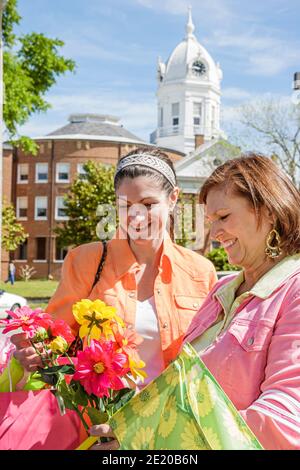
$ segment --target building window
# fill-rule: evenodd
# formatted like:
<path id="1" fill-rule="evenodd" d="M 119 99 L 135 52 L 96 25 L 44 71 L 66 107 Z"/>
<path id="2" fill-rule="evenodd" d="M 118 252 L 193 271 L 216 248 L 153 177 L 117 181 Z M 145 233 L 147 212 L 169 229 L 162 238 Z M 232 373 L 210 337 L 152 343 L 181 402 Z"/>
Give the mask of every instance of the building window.
<path id="1" fill-rule="evenodd" d="M 48 202 L 48 198 L 46 197 L 37 196 L 39 197 L 35 197 L 35 220 L 47 220 L 47 214 Z"/>
<path id="2" fill-rule="evenodd" d="M 195 128 L 198 128 L 201 126 L 202 110 L 202 104 L 200 103 L 193 103 L 193 123 Z M 196 130 L 198 129 L 194 129 Z"/>
<path id="3" fill-rule="evenodd" d="M 15 259 L 18 260 L 26 261 L 27 259 L 27 258 L 28 240 L 24 240 L 26 241 L 24 242 L 20 245 L 19 246 L 15 252 Z"/>
<path id="4" fill-rule="evenodd" d="M 85 179 L 87 178 L 87 174 L 84 168 L 84 163 L 78 163 L 77 166 L 77 172 L 79 176 L 81 179 Z"/>
<path id="5" fill-rule="evenodd" d="M 161 129 L 164 125 L 164 118 L 163 107 L 159 108 L 159 127 L 161 127 Z"/>
<path id="6" fill-rule="evenodd" d="M 59 183 L 66 183 L 70 182 L 70 163 L 57 163 L 56 168 L 56 182 Z"/>
<path id="7" fill-rule="evenodd" d="M 48 181 L 48 163 L 36 163 L 36 174 L 35 179 L 36 183 L 47 183 Z"/>
<path id="8" fill-rule="evenodd" d="M 66 247 L 61 246 L 61 245 L 58 240 L 56 240 L 55 255 L 55 261 L 63 261 L 68 252 L 68 248 Z"/>
<path id="9" fill-rule="evenodd" d="M 28 198 L 26 197 L 17 197 L 17 206 L 16 211 L 17 219 L 22 220 L 27 220 L 28 202 Z"/>
<path id="10" fill-rule="evenodd" d="M 172 106 L 172 121 L 173 131 L 178 131 L 179 121 L 179 103 L 173 103 Z"/>
<path id="11" fill-rule="evenodd" d="M 37 238 L 36 239 L 36 260 L 38 261 L 42 261 L 46 260 L 46 237 L 39 237 Z"/>
<path id="12" fill-rule="evenodd" d="M 68 216 L 66 215 L 64 197 L 62 196 L 58 196 L 56 197 L 55 214 L 55 219 L 58 220 L 68 220 Z"/>
<path id="13" fill-rule="evenodd" d="M 215 132 L 216 120 L 216 107 L 214 106 L 212 106 L 212 118 L 211 122 L 212 132 L 213 133 Z"/>
<path id="14" fill-rule="evenodd" d="M 26 163 L 22 164 L 18 164 L 17 171 L 17 182 L 20 184 L 27 184 L 28 182 L 29 169 L 29 165 Z"/>

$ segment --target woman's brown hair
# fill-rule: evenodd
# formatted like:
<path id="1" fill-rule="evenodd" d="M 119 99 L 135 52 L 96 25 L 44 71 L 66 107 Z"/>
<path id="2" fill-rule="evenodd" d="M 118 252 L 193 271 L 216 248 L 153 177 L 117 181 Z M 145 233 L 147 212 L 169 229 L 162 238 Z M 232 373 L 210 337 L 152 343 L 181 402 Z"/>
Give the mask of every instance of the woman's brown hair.
<path id="1" fill-rule="evenodd" d="M 281 239 L 280 247 L 286 255 L 290 255 L 300 252 L 300 193 L 288 176 L 278 165 L 268 157 L 252 153 L 226 162 L 217 168 L 205 182 L 200 193 L 200 203 L 206 203 L 208 193 L 212 189 L 218 187 L 234 193 L 247 199 L 256 212 L 259 224 L 261 220 L 261 209 L 264 207 L 274 215 L 275 223 L 275 227 L 279 232 Z"/>

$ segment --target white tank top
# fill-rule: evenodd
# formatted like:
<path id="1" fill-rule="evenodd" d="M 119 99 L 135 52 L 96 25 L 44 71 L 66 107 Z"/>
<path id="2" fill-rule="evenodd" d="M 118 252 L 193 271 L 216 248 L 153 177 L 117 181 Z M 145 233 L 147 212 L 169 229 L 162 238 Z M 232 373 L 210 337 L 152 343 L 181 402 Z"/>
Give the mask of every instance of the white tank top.
<path id="1" fill-rule="evenodd" d="M 138 385 L 141 387 L 146 385 L 160 374 L 164 370 L 164 365 L 158 319 L 154 296 L 142 302 L 138 301 L 137 302 L 135 328 L 138 334 L 143 337 L 143 341 L 138 348 L 141 359 L 146 363 L 145 371 L 148 375 L 143 384 Z"/>

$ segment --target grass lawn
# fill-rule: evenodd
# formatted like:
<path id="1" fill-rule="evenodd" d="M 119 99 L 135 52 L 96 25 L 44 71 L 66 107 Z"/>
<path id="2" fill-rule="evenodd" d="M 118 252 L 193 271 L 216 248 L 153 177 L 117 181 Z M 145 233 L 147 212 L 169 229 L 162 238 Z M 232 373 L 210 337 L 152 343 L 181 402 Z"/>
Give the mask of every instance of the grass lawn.
<path id="1" fill-rule="evenodd" d="M 20 295 L 26 298 L 28 297 L 35 298 L 50 298 L 55 291 L 59 281 L 41 280 L 30 280 L 26 282 L 24 281 L 16 281 L 14 285 L 12 285 L 9 283 L 5 284 L 4 282 L 0 282 L 0 289 L 2 289 L 9 293 Z"/>

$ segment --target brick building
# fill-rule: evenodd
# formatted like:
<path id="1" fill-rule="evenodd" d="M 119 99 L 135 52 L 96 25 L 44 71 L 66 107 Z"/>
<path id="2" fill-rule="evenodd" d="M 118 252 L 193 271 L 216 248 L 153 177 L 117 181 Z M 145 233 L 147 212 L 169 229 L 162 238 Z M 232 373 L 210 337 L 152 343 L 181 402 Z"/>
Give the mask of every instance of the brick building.
<path id="1" fill-rule="evenodd" d="M 84 114 L 70 116 L 68 124 L 44 137 L 34 139 L 39 145 L 39 152 L 37 156 L 27 155 L 18 149 L 13 149 L 8 146 L 4 147 L 4 194 L 7 200 L 12 201 L 16 209 L 17 218 L 23 225 L 29 236 L 28 240 L 11 255 L 15 262 L 18 272 L 21 267 L 27 264 L 36 270 L 35 278 L 46 278 L 50 275 L 58 279 L 60 275 L 61 267 L 66 251 L 57 245 L 55 235 L 53 231 L 56 226 L 66 220 L 63 203 L 63 198 L 76 176 L 83 172 L 83 163 L 92 160 L 107 164 L 116 164 L 120 157 L 134 149 L 146 145 L 150 146 L 121 126 L 118 118 L 113 116 Z M 164 149 L 174 162 L 179 160 L 185 155 L 180 152 L 172 150 Z M 8 255 L 4 252 L 2 258 L 2 279 L 7 276 L 8 262 Z"/>

